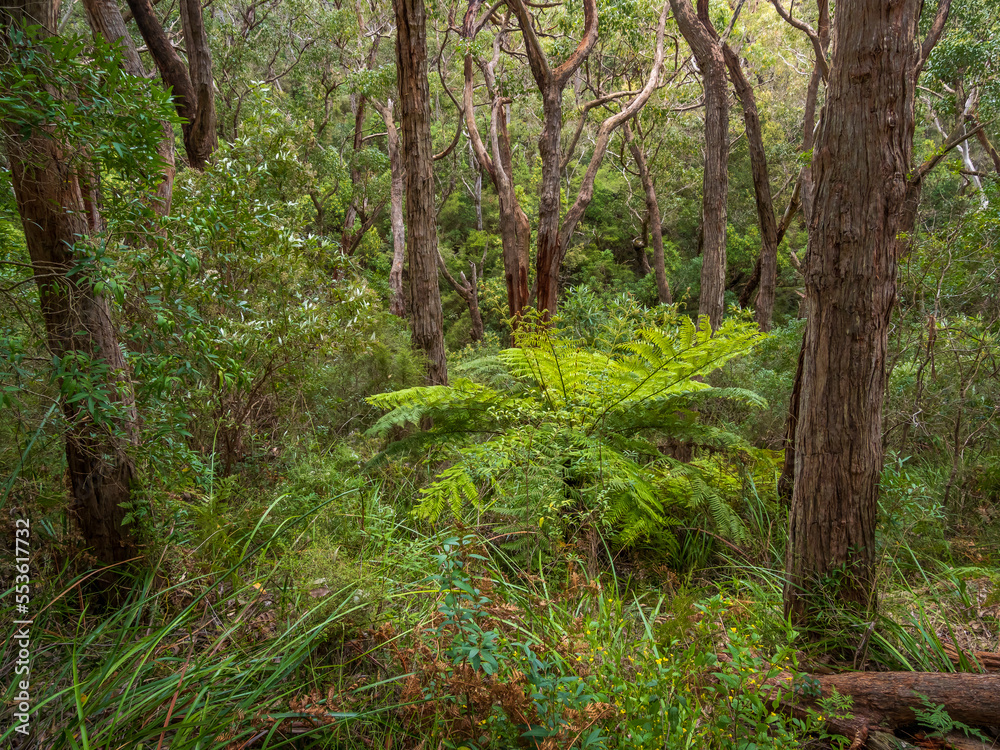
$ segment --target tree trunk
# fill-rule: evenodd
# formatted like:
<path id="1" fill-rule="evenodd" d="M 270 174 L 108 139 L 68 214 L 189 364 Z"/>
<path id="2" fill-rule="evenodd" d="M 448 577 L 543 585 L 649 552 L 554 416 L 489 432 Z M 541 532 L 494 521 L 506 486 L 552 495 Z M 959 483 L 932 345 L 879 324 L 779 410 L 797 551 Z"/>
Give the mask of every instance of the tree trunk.
<path id="1" fill-rule="evenodd" d="M 976 135 L 981 145 L 992 161 L 995 170 L 1000 176 L 1000 154 L 990 141 L 984 129 L 980 128 L 977 132 Z M 979 124 L 975 117 L 971 117 L 968 122 L 973 128 Z"/>
<path id="2" fill-rule="evenodd" d="M 1000 674 L 892 672 L 855 672 L 839 674 L 811 676 L 818 688 L 817 692 L 807 695 L 796 688 L 797 678 L 787 674 L 766 682 L 765 687 L 773 690 L 765 699 L 776 698 L 778 689 L 785 698 L 778 704 L 783 712 L 801 719 L 812 713 L 825 714 L 826 731 L 847 737 L 853 748 L 867 747 L 873 750 L 896 750 L 914 745 L 900 743 L 891 733 L 898 729 L 914 730 L 919 721 L 915 710 L 928 711 L 928 704 L 942 707 L 950 719 L 974 727 L 988 728 L 1000 725 L 1000 704 L 994 699 L 1000 689 Z M 990 750 L 992 743 L 983 744 L 956 732 L 945 737 L 945 742 L 933 746 L 967 749 Z M 833 697 L 835 693 L 850 699 L 850 708 L 844 713 L 831 714 L 819 705 L 819 701 Z"/>
<path id="3" fill-rule="evenodd" d="M 349 173 L 352 187 L 351 200 L 346 209 L 341 236 L 341 248 L 343 253 L 348 255 L 352 254 L 360 239 L 354 231 L 354 226 L 358 216 L 358 202 L 362 179 L 357 157 L 363 146 L 364 127 L 367 111 L 367 98 L 360 94 L 351 94 L 351 106 L 354 118 L 353 145 L 353 156 L 351 160 Z"/>
<path id="4" fill-rule="evenodd" d="M 196 115 L 185 133 L 185 147 L 192 165 L 195 169 L 203 169 L 217 145 L 216 128 L 217 124 L 211 54 L 205 29 L 200 0 L 179 0 L 180 14 L 188 61 L 189 74 L 196 105 Z"/>
<path id="5" fill-rule="evenodd" d="M 387 145 L 391 176 L 390 201 L 390 219 L 393 242 L 393 258 L 389 276 L 390 296 L 390 313 L 399 317 L 405 317 L 405 298 L 403 290 L 403 270 L 405 255 L 405 227 L 403 213 L 404 174 L 401 156 L 399 150 L 399 138 L 393 115 L 393 104 L 391 98 L 385 106 L 374 102 L 386 125 L 387 133 Z"/>
<path id="6" fill-rule="evenodd" d="M 888 331 L 895 294 L 898 222 L 906 194 L 914 128 L 914 93 L 921 52 L 916 37 L 921 0 L 902 0 L 891 5 L 873 0 L 844 0 L 836 5 L 836 32 L 828 95 L 813 159 L 814 199 L 805 275 L 808 312 L 795 442 L 795 467 L 784 595 L 785 613 L 797 625 L 819 630 L 820 608 L 834 604 L 866 612 L 875 608 L 875 529 L 879 478 L 883 461 L 881 422 Z"/>
<path id="7" fill-rule="evenodd" d="M 891 729 L 916 724 L 914 709 L 926 709 L 923 697 L 933 704 L 943 706 L 951 719 L 972 726 L 1000 726 L 1000 702 L 996 699 L 1000 692 L 1000 674 L 891 672 L 857 673 L 818 676 L 823 697 L 829 697 L 834 692 L 854 698 L 851 710 L 855 715 L 864 717 L 869 725 Z"/>
<path id="8" fill-rule="evenodd" d="M 78 365 L 99 382 L 111 403 L 106 407 L 97 406 L 97 412 L 117 411 L 118 417 L 98 419 L 84 407 L 86 401 L 63 399 L 62 406 L 66 421 L 66 454 L 72 498 L 69 512 L 88 549 L 101 563 L 121 562 L 135 556 L 138 548 L 132 534 L 123 524 L 135 469 L 128 450 L 137 444 L 136 415 L 128 368 L 121 351 L 106 300 L 95 291 L 92 271 L 78 246 L 90 234 L 91 224 L 99 222 L 94 201 L 85 195 L 68 146 L 39 131 L 25 137 L 15 122 L 4 123 L 13 186 L 38 291 L 50 353 L 68 372 Z M 40 0 L 6 9 L 15 22 L 38 24 L 50 32 L 56 28 L 56 3 Z M 72 383 L 65 375 L 61 384 L 64 393 L 72 393 Z"/>
<path id="9" fill-rule="evenodd" d="M 473 196 L 476 215 L 476 230 L 482 232 L 483 230 L 482 194 L 482 171 L 477 162 L 474 192 Z"/>
<path id="10" fill-rule="evenodd" d="M 195 0 L 181 0 L 180 6 L 190 68 L 189 72 L 164 31 L 154 10 L 152 0 L 127 0 L 134 19 L 161 76 L 164 86 L 171 89 L 178 115 L 186 121 L 182 125 L 182 133 L 189 165 L 202 170 L 216 146 L 216 117 L 210 55 L 203 23 L 200 3 Z"/>
<path id="11" fill-rule="evenodd" d="M 95 36 L 99 35 L 106 41 L 111 43 L 120 42 L 123 55 L 123 69 L 130 75 L 145 79 L 147 75 L 134 44 L 127 30 L 116 0 L 84 0 L 83 4 L 92 32 Z M 172 199 L 172 190 L 176 172 L 174 146 L 174 133 L 172 125 L 165 120 L 161 124 L 163 135 L 157 150 L 163 162 L 160 181 L 157 187 L 154 209 L 158 215 L 163 216 L 169 214 Z"/>
<path id="12" fill-rule="evenodd" d="M 796 182 L 791 196 L 777 228 L 777 246 L 779 246 L 792 220 L 801 207 L 800 196 L 802 181 L 802 170 Z M 741 308 L 746 308 L 749 304 L 751 298 L 759 285 L 761 274 L 761 257 L 758 258 L 750 278 L 740 295 L 738 303 Z"/>
<path id="13" fill-rule="evenodd" d="M 473 342 L 478 342 L 482 341 L 484 334 L 484 326 L 479 305 L 478 294 L 478 276 L 475 263 L 470 261 L 471 276 L 471 280 L 467 280 L 463 272 L 461 275 L 461 281 L 468 286 L 469 292 L 467 302 L 470 312 L 471 323 L 470 336 Z"/>
<path id="14" fill-rule="evenodd" d="M 598 21 L 596 0 L 583 0 L 584 16 L 584 33 L 576 49 L 567 60 L 554 69 L 550 68 L 546 55 L 532 25 L 531 18 L 522 0 L 509 0 L 509 4 L 518 19 L 531 71 L 542 97 L 543 125 L 539 141 L 541 172 L 536 264 L 537 306 L 546 321 L 556 312 L 558 297 L 558 277 L 561 260 L 560 231 L 560 187 L 561 171 L 562 93 L 572 76 L 591 52 L 597 41 Z"/>
<path id="15" fill-rule="evenodd" d="M 439 251 L 437 255 L 438 266 L 440 271 L 445 277 L 449 284 L 466 302 L 469 308 L 471 321 L 470 335 L 473 342 L 478 342 L 482 340 L 484 333 L 484 327 L 479 306 L 478 291 L 478 279 L 479 273 L 475 261 L 470 261 L 471 281 L 465 276 L 464 272 L 460 273 L 461 282 L 457 281 L 450 273 L 443 257 Z M 488 251 L 484 251 L 480 265 L 484 265 Z"/>
<path id="16" fill-rule="evenodd" d="M 494 39 L 493 59 L 482 66 L 488 90 L 492 99 L 490 110 L 490 146 L 492 153 L 487 152 L 476 123 L 473 96 L 473 58 L 471 53 L 465 56 L 463 104 L 466 125 L 473 150 L 481 168 L 486 170 L 497 191 L 499 207 L 499 225 L 509 314 L 515 325 L 528 303 L 528 273 L 530 253 L 530 226 L 526 215 L 520 205 L 513 185 L 510 140 L 504 115 L 504 100 L 498 96 L 493 78 L 493 71 L 499 59 L 502 34 L 498 33 Z M 471 38 L 474 33 L 473 23 L 476 3 L 472 1 L 467 14 L 464 33 Z M 506 29 L 506 17 L 500 30 Z"/>
<path id="17" fill-rule="evenodd" d="M 724 315 L 724 298 L 726 271 L 726 244 L 728 181 L 728 94 L 726 82 L 726 67 L 721 44 L 713 30 L 709 30 L 707 7 L 702 11 L 703 0 L 699 0 L 699 14 L 695 14 L 689 0 L 670 0 L 678 26 L 692 50 L 701 73 L 704 87 L 705 115 L 705 165 L 704 170 L 702 223 L 703 241 L 699 316 L 708 316 L 713 331 L 720 324 Z"/>
<path id="18" fill-rule="evenodd" d="M 447 384 L 447 371 L 443 332 L 443 317 L 438 279 L 435 192 L 432 143 L 430 129 L 429 87 L 427 67 L 426 14 L 423 0 L 393 0 L 397 29 L 396 45 L 397 71 L 401 117 L 401 138 L 406 176 L 406 217 L 412 335 L 413 345 L 426 353 L 428 367 L 426 380 L 428 384 Z"/>
<path id="19" fill-rule="evenodd" d="M 751 163 L 751 167 L 761 239 L 759 291 L 756 302 L 756 321 L 761 331 L 771 330 L 775 296 L 777 271 L 778 229 L 774 212 L 766 158 L 758 112 L 753 91 L 742 71 L 739 59 L 728 45 L 723 43 L 722 47 L 726 64 L 738 98 L 742 106 Z"/>
<path id="20" fill-rule="evenodd" d="M 642 145 L 636 142 L 627 121 L 624 125 L 624 133 L 637 168 L 644 189 L 647 212 L 647 221 L 653 246 L 653 268 L 656 280 L 659 304 L 672 304 L 672 298 L 665 272 L 665 263 L 662 230 L 662 222 L 652 177 L 649 171 Z"/>

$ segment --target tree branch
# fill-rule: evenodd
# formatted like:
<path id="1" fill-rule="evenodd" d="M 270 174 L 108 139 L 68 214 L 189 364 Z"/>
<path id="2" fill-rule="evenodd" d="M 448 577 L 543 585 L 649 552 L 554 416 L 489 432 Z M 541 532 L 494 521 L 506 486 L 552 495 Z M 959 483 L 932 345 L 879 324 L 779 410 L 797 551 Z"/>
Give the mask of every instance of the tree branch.
<path id="1" fill-rule="evenodd" d="M 807 23 L 791 16 L 781 5 L 780 0 L 771 0 L 772 4 L 780 16 L 788 23 L 806 34 L 813 46 L 816 57 L 816 63 L 819 68 L 823 80 L 827 81 L 829 77 L 829 67 L 820 37 L 814 29 Z M 942 2 L 947 2 L 951 0 L 942 0 Z"/>
<path id="2" fill-rule="evenodd" d="M 939 40 L 947 21 L 950 9 L 951 0 L 939 0 L 936 14 L 929 31 L 921 47 L 920 57 L 915 69 L 918 74 L 922 70 L 935 46 Z"/>

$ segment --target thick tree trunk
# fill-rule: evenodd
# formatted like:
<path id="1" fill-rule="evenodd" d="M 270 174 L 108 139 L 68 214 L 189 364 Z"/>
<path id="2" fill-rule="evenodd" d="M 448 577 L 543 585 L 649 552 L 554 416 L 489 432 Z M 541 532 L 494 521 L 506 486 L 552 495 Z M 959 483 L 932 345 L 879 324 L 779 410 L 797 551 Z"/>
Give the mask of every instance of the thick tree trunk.
<path id="1" fill-rule="evenodd" d="M 389 275 L 390 297 L 390 313 L 400 317 L 406 316 L 403 286 L 403 269 L 405 257 L 405 225 L 403 216 L 404 172 L 399 146 L 399 138 L 393 114 L 393 104 L 391 98 L 386 105 L 374 104 L 385 122 L 387 131 L 387 145 L 391 176 L 390 201 L 390 221 L 393 240 L 393 258 Z"/>
<path id="2" fill-rule="evenodd" d="M 426 14 L 423 0 L 393 0 L 397 32 L 396 45 L 397 71 L 401 118 L 401 138 L 406 176 L 406 217 L 412 335 L 413 345 L 426 353 L 428 363 L 427 380 L 429 384 L 447 384 L 447 371 L 443 332 L 443 317 L 438 279 L 435 192 L 432 144 L 430 130 L 429 86 L 427 73 Z"/>
<path id="3" fill-rule="evenodd" d="M 875 608 L 874 576 L 877 493 L 883 458 L 881 423 L 888 330 L 895 294 L 897 235 L 906 192 L 914 129 L 914 93 L 921 50 L 916 39 L 921 0 L 902 0 L 891 5 L 873 0 L 844 0 L 836 5 L 836 35 L 827 101 L 812 164 L 815 192 L 805 278 L 809 314 L 804 343 L 802 376 L 795 441 L 795 475 L 786 566 L 785 611 L 796 625 L 817 628 L 820 608 L 834 604 L 865 611 Z"/>
<path id="4" fill-rule="evenodd" d="M 624 123 L 624 133 L 637 168 L 644 191 L 647 211 L 647 222 L 653 246 L 653 265 L 657 286 L 658 299 L 661 304 L 672 304 L 672 297 L 665 271 L 665 263 L 662 230 L 662 222 L 654 185 L 641 143 L 636 143 L 628 123 Z"/>
<path id="5" fill-rule="evenodd" d="M 776 287 L 777 272 L 778 228 L 774 212 L 766 158 L 758 112 L 753 91 L 744 75 L 738 58 L 729 46 L 724 43 L 723 50 L 725 61 L 738 98 L 742 106 L 751 163 L 751 167 L 761 239 L 759 288 L 756 304 L 756 321 L 761 331 L 771 330 Z"/>
<path id="6" fill-rule="evenodd" d="M 696 14 L 689 0 L 670 0 L 678 26 L 692 50 L 703 79 L 705 110 L 705 156 L 702 221 L 703 241 L 699 316 L 708 316 L 711 327 L 716 329 L 724 317 L 724 298 L 726 271 L 726 244 L 728 181 L 728 94 L 726 82 L 726 66 L 721 44 L 713 30 L 709 29 L 708 12 Z"/>
<path id="7" fill-rule="evenodd" d="M 68 370 L 84 367 L 86 377 L 98 378 L 111 403 L 99 412 L 117 411 L 117 417 L 95 420 L 82 401 L 63 400 L 62 406 L 66 421 L 66 453 L 72 498 L 70 514 L 89 551 L 102 563 L 121 562 L 135 556 L 138 547 L 131 533 L 123 524 L 135 469 L 128 451 L 136 442 L 136 416 L 128 369 L 117 339 L 107 303 L 95 290 L 92 273 L 82 252 L 75 249 L 90 234 L 91 224 L 99 223 L 95 202 L 85 194 L 67 146 L 40 131 L 24 137 L 16 123 L 4 123 L 12 182 L 39 295 L 50 353 Z M 6 9 L 15 22 L 36 23 L 51 31 L 56 27 L 56 4 L 42 0 Z M 71 384 L 64 375 L 63 391 L 72 394 Z"/>
<path id="8" fill-rule="evenodd" d="M 109 42 L 120 42 L 123 55 L 123 69 L 130 75 L 142 78 L 148 77 L 127 29 L 116 0 L 84 0 L 83 4 L 92 32 Z M 172 198 L 172 190 L 176 172 L 174 148 L 174 133 L 172 125 L 164 120 L 161 124 L 163 135 L 157 150 L 163 162 L 161 173 L 161 180 L 157 187 L 154 209 L 160 217 L 169 214 Z"/>

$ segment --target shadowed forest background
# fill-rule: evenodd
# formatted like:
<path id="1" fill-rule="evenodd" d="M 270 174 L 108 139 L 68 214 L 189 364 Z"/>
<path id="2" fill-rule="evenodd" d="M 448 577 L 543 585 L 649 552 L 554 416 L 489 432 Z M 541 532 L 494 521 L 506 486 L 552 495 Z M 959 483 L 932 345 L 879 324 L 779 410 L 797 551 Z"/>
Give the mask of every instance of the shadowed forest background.
<path id="1" fill-rule="evenodd" d="M 0 11 L 0 541 L 4 620 L 2 746 L 28 749 L 461 748 L 993 748 L 1000 740 L 1000 235 L 1000 5 L 994 0 L 808 0 L 565 0 L 455 0 L 9 0 Z M 18 728 L 17 627 L 31 616 L 30 732 Z"/>

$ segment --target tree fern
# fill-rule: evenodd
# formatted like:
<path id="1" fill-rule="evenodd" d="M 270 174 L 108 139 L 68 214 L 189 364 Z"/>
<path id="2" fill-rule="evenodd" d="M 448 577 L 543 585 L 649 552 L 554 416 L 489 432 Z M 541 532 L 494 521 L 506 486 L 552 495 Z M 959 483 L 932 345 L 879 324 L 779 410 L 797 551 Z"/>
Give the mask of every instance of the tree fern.
<path id="1" fill-rule="evenodd" d="M 412 388 L 369 398 L 372 404 L 388 411 L 371 430 L 384 436 L 393 428 L 432 419 L 432 428 L 410 433 L 386 450 L 433 449 L 446 466 L 422 492 L 415 514 L 432 522 L 449 513 L 456 518 L 494 525 L 498 535 L 526 535 L 563 535 L 582 525 L 599 525 L 626 545 L 655 534 L 671 543 L 669 528 L 693 513 L 710 520 L 717 533 L 741 542 L 747 533 L 732 503 L 742 481 L 737 467 L 743 462 L 769 459 L 731 432 L 704 422 L 699 408 L 717 398 L 762 407 L 763 399 L 744 388 L 715 389 L 703 378 L 733 358 L 747 353 L 763 337 L 752 324 L 739 320 L 728 320 L 714 333 L 683 318 L 676 326 L 665 328 L 641 327 L 629 341 L 619 338 L 609 351 L 594 350 L 551 328 L 523 329 L 518 346 L 465 371 L 479 370 L 489 385 L 458 377 L 450 386 Z M 674 460 L 661 449 L 664 440 L 686 443 L 709 451 L 690 464 Z"/>

